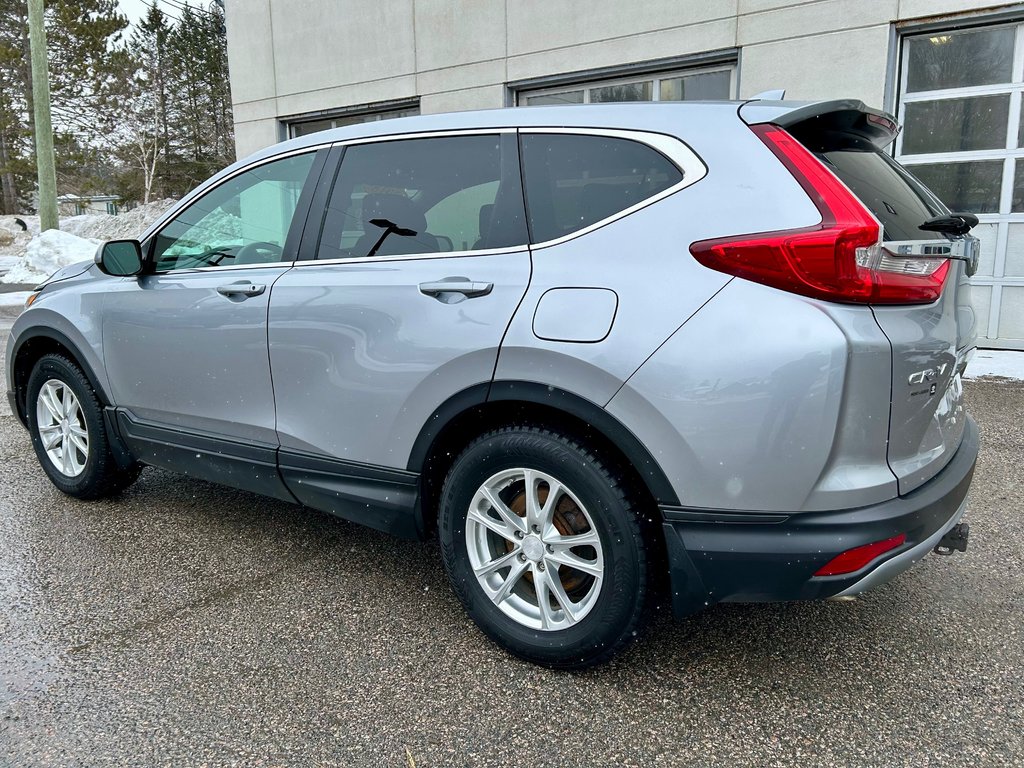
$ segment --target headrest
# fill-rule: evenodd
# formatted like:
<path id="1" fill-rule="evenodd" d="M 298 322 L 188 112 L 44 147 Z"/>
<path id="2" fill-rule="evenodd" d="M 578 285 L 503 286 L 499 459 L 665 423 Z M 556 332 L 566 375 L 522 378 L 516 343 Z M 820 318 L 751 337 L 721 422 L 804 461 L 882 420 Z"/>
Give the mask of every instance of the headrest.
<path id="1" fill-rule="evenodd" d="M 426 220 L 413 201 L 404 195 L 383 193 L 369 193 L 362 200 L 362 219 L 365 231 L 376 230 L 374 226 L 369 223 L 372 219 L 380 218 L 387 219 L 399 227 L 413 230 L 422 234 L 426 229 Z"/>
<path id="2" fill-rule="evenodd" d="M 483 204 L 479 211 L 479 223 L 478 227 L 479 237 L 482 239 L 486 238 L 489 233 L 494 208 L 494 204 Z"/>

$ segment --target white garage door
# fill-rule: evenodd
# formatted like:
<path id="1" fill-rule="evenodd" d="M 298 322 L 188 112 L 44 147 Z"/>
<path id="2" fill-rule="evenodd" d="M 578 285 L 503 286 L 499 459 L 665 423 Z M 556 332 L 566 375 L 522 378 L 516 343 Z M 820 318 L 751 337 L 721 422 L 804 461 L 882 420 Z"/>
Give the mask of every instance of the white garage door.
<path id="1" fill-rule="evenodd" d="M 973 231 L 982 241 L 982 260 L 971 292 L 979 315 L 982 346 L 1024 349 L 1024 132 L 1021 103 L 1024 86 L 1024 25 L 1011 24 L 905 36 L 901 61 L 899 119 L 904 128 L 897 142 L 897 157 L 955 211 L 977 212 L 982 223 Z"/>

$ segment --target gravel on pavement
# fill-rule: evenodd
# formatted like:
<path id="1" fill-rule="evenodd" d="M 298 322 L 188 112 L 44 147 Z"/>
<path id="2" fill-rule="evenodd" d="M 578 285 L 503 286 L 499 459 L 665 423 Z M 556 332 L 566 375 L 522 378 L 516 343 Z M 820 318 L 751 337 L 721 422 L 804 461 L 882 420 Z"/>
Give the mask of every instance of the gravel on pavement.
<path id="1" fill-rule="evenodd" d="M 0 412 L 0 766 L 446 766 L 450 765 L 619 766 L 992 766 L 1024 763 L 1024 483 L 1024 383 L 968 382 L 967 403 L 982 426 L 983 446 L 970 502 L 971 543 L 967 555 L 930 556 L 909 572 L 853 602 L 722 605 L 680 622 L 661 610 L 630 652 L 606 666 L 582 673 L 553 672 L 518 661 L 491 644 L 465 617 L 446 584 L 436 543 L 401 542 L 317 512 L 151 469 L 120 498 L 87 504 L 62 496 L 44 479 L 25 431 L 7 409 Z"/>

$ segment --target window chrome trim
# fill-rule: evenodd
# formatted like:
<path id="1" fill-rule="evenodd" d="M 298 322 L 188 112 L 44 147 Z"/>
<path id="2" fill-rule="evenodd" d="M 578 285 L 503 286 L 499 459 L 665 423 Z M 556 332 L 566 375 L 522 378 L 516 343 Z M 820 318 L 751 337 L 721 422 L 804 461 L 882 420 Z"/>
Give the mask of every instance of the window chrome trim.
<path id="1" fill-rule="evenodd" d="M 554 239 L 532 244 L 531 251 L 558 245 L 582 236 L 632 214 L 700 181 L 708 174 L 707 166 L 695 152 L 680 138 L 666 134 L 637 130 L 582 128 L 553 128 L 529 127 L 520 129 L 521 134 L 565 134 L 613 137 L 633 141 L 647 145 L 671 161 L 683 173 L 683 178 L 676 184 L 629 207 L 580 229 Z"/>
<path id="2" fill-rule="evenodd" d="M 276 262 L 253 264 L 229 265 L 215 265 L 203 267 L 191 267 L 148 273 L 142 277 L 173 275 L 230 270 L 243 270 L 263 268 L 264 269 L 274 269 L 279 268 L 285 271 L 292 268 L 298 262 L 294 261 L 280 261 Z"/>
<path id="3" fill-rule="evenodd" d="M 419 260 L 485 256 L 527 252 L 529 248 L 528 244 L 524 243 L 520 245 L 490 249 L 438 252 L 434 253 L 414 253 L 383 256 L 324 259 L 299 260 L 294 263 L 294 267 L 298 268 L 310 266 L 344 264 L 360 264 L 395 261 L 412 261 Z"/>

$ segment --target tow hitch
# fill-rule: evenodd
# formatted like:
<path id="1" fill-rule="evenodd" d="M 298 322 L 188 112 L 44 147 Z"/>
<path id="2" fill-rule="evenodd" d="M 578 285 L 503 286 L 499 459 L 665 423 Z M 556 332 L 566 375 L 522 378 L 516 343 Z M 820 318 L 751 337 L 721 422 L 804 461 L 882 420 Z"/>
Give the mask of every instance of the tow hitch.
<path id="1" fill-rule="evenodd" d="M 969 533 L 969 523 L 958 523 L 951 528 L 941 539 L 933 550 L 936 554 L 946 556 L 952 555 L 955 551 L 966 552 L 967 548 Z"/>

